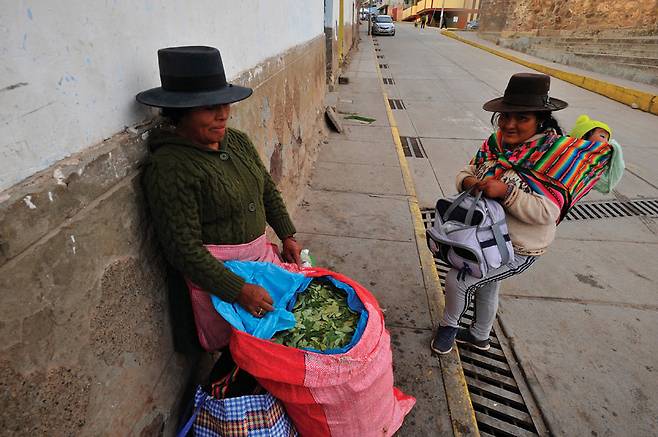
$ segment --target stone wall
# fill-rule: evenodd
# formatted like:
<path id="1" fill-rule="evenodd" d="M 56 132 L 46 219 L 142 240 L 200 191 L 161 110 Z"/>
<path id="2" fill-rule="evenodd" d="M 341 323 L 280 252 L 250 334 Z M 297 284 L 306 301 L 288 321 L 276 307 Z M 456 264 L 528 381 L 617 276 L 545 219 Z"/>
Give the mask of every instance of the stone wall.
<path id="1" fill-rule="evenodd" d="M 500 32 L 504 30 L 506 26 L 507 19 L 510 14 L 510 10 L 513 2 L 509 0 L 482 0 L 480 5 L 479 16 L 479 32 Z"/>
<path id="2" fill-rule="evenodd" d="M 149 227 L 139 183 L 139 167 L 145 155 L 144 141 L 153 122 L 129 129 L 53 165 L 0 194 L 0 435 L 25 436 L 171 435 L 175 429 L 180 397 L 191 381 L 194 363 L 173 351 L 164 285 L 163 265 Z M 324 35 L 270 58 L 244 73 L 233 82 L 255 88 L 253 97 L 233 106 L 230 125 L 248 132 L 280 187 L 293 214 L 319 142 L 324 137 L 325 51 Z"/>
<path id="3" fill-rule="evenodd" d="M 556 34 L 565 35 L 578 35 L 607 34 L 618 36 L 635 36 L 658 35 L 658 0 L 653 0 L 482 0 L 480 8 L 480 31 L 485 32 L 500 32 L 542 35 Z"/>

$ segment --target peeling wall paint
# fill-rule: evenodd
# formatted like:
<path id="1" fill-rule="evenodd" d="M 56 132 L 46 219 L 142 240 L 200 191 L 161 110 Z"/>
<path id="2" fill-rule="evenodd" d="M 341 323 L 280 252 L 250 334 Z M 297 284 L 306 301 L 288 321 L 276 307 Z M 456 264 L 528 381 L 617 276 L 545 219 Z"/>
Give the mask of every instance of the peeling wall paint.
<path id="1" fill-rule="evenodd" d="M 32 201 L 32 196 L 30 195 L 26 195 L 23 200 L 26 205 L 29 209 L 37 209 L 37 207 Z"/>
<path id="2" fill-rule="evenodd" d="M 51 2 L 5 2 L 0 20 L 0 51 L 3 61 L 0 67 L 0 191 L 63 158 L 97 143 L 130 126 L 151 117 L 154 112 L 137 104 L 134 99 L 136 92 L 159 85 L 156 51 L 161 47 L 186 45 L 211 45 L 220 49 L 229 81 L 268 58 L 323 34 L 324 3 L 319 0 L 300 2 L 293 0 L 266 1 L 262 0 L 198 0 L 192 4 L 183 0 L 120 2 L 87 2 L 76 0 L 59 5 Z"/>

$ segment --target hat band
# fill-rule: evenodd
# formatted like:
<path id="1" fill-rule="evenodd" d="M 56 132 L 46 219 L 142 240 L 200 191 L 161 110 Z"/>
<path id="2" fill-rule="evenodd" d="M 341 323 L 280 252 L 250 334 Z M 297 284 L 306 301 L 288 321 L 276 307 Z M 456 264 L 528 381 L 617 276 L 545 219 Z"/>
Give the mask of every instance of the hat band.
<path id="1" fill-rule="evenodd" d="M 535 107 L 539 106 L 543 107 L 547 107 L 550 102 L 550 99 L 548 95 L 540 95 L 518 94 L 505 94 L 503 98 L 503 102 L 509 104 L 521 106 L 530 106 Z"/>
<path id="2" fill-rule="evenodd" d="M 169 91 L 180 92 L 194 92 L 216 90 L 226 86 L 226 81 L 223 75 L 217 74 L 212 75 L 187 77 L 161 75 L 161 80 L 162 88 Z"/>

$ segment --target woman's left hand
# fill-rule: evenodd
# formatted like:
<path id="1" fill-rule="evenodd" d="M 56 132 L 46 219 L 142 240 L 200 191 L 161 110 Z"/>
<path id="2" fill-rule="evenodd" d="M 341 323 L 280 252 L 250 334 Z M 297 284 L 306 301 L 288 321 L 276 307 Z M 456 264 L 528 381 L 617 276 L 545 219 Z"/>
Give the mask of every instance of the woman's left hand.
<path id="1" fill-rule="evenodd" d="M 506 195 L 508 186 L 503 182 L 497 179 L 492 178 L 488 178 L 479 182 L 475 185 L 477 190 L 482 191 L 485 197 L 493 199 L 504 199 Z"/>
<path id="2" fill-rule="evenodd" d="M 283 261 L 290 263 L 294 263 L 301 267 L 301 260 L 300 256 L 301 248 L 299 244 L 295 240 L 293 237 L 287 237 L 282 241 L 283 247 L 281 254 Z"/>

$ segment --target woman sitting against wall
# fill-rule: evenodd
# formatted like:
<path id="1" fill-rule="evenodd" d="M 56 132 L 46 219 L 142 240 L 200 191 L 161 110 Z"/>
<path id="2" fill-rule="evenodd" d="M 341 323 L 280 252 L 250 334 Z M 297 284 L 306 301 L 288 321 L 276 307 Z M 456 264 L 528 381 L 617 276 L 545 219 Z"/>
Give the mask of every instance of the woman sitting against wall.
<path id="1" fill-rule="evenodd" d="M 189 350 L 194 338 L 189 337 L 191 318 L 189 291 L 199 340 L 205 350 L 216 350 L 228 344 L 230 329 L 213 308 L 209 293 L 229 302 L 236 302 L 258 318 L 273 309 L 271 298 L 266 290 L 245 280 L 223 266 L 222 260 L 239 259 L 281 262 L 278 251 L 265 237 L 265 228 L 268 223 L 282 242 L 281 256 L 285 261 L 300 264 L 300 248 L 294 237 L 295 229 L 281 195 L 248 136 L 243 132 L 227 127 L 231 104 L 247 98 L 252 94 L 252 89 L 227 83 L 219 50 L 210 47 L 194 46 L 166 48 L 158 51 L 158 56 L 162 86 L 139 93 L 136 97 L 140 103 L 160 108 L 170 125 L 151 131 L 148 142 L 150 154 L 144 169 L 143 184 L 154 228 L 164 256 L 173 269 L 170 291 L 176 348 L 180 351 Z"/>

